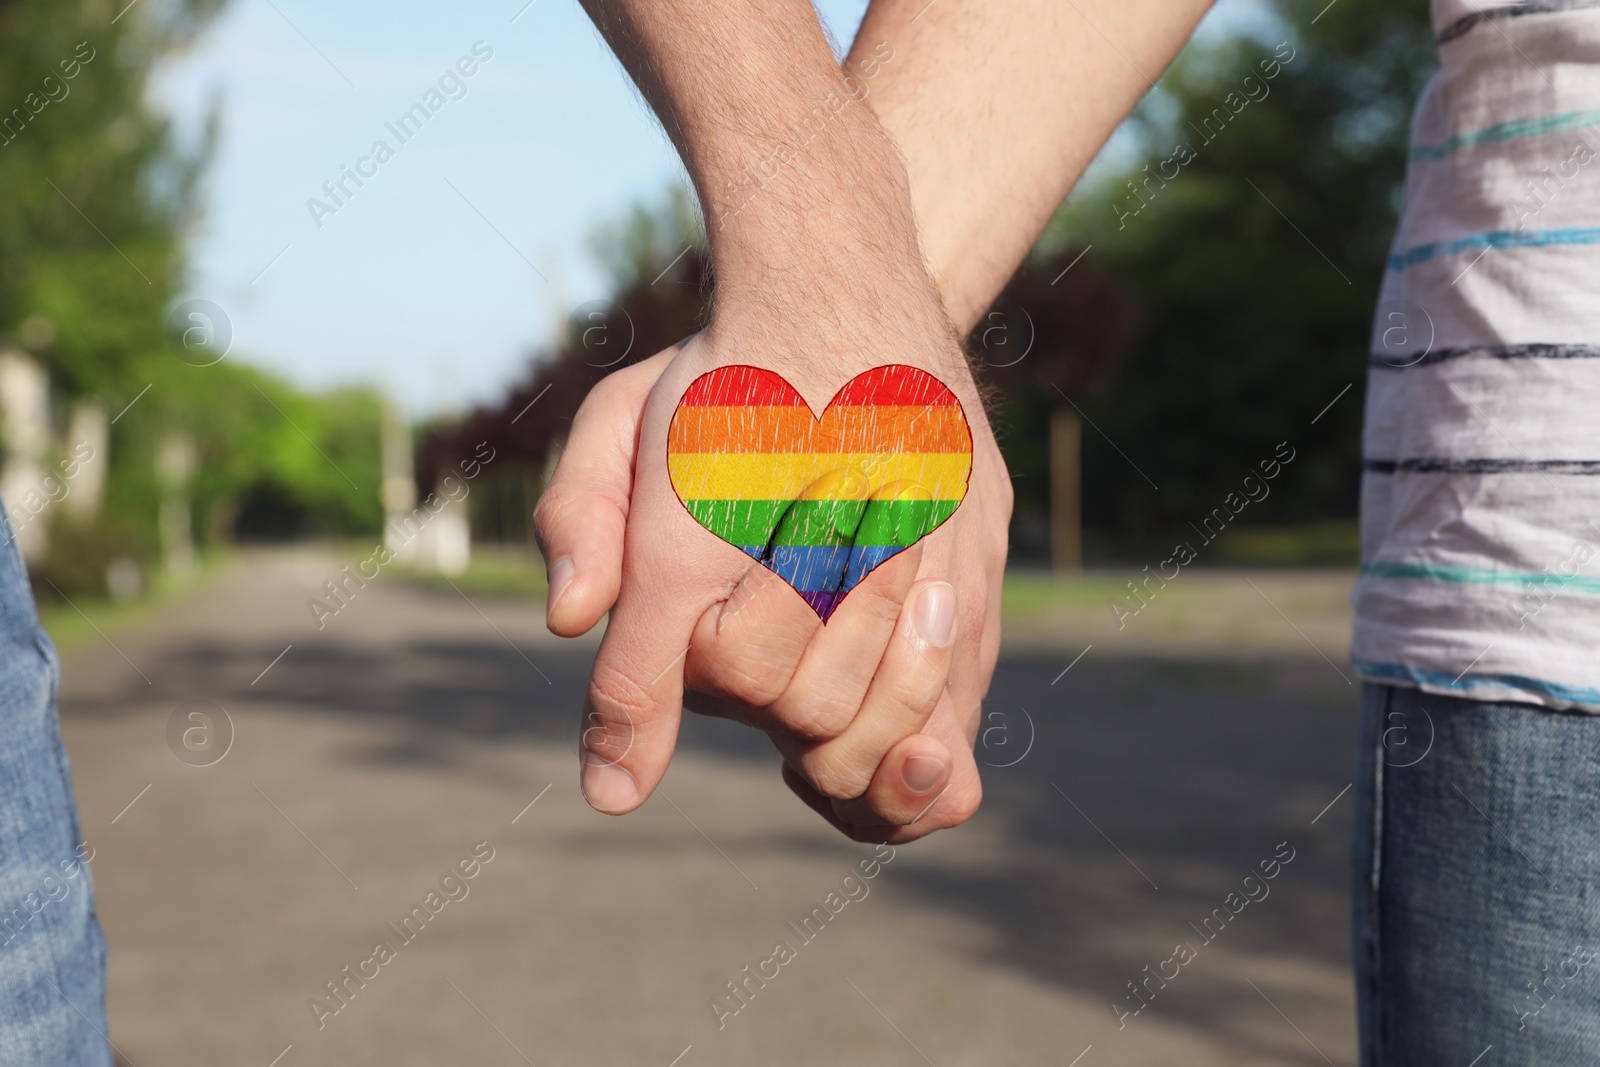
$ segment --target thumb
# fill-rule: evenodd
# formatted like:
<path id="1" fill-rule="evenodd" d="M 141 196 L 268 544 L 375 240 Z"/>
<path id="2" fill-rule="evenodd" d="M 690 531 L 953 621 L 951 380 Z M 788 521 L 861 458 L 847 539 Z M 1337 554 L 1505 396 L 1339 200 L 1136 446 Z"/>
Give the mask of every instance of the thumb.
<path id="1" fill-rule="evenodd" d="M 648 395 L 676 349 L 671 349 L 608 376 L 595 385 L 576 413 L 565 449 L 549 484 L 540 497 L 533 516 L 535 538 L 546 563 L 548 577 L 547 626 L 559 636 L 576 637 L 590 630 L 613 605 L 619 592 L 625 526 L 632 489 L 634 456 L 639 424 Z"/>

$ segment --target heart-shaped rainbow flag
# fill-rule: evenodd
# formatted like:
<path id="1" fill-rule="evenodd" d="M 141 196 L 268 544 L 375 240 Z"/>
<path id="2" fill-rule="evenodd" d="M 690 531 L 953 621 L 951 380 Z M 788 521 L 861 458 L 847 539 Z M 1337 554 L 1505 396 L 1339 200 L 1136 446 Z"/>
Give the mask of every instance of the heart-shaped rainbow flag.
<path id="1" fill-rule="evenodd" d="M 945 522 L 964 498 L 971 470 L 971 432 L 957 397 L 937 378 L 912 366 L 878 366 L 851 379 L 816 418 L 801 395 L 779 374 L 754 366 L 732 365 L 700 375 L 683 394 L 668 433 L 668 466 L 674 490 L 697 522 L 762 563 L 790 584 L 826 622 L 845 596 L 874 569 Z"/>

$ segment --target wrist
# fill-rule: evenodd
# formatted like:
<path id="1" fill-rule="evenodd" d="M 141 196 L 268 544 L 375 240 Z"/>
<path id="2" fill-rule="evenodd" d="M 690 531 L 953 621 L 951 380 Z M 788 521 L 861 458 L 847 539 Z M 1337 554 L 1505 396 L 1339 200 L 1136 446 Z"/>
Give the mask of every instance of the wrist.
<path id="1" fill-rule="evenodd" d="M 810 358 L 854 364 L 875 350 L 927 350 L 926 363 L 959 366 L 959 343 L 922 258 L 904 165 L 871 116 L 840 116 L 824 144 L 821 135 L 797 153 L 785 152 L 780 169 L 766 168 L 766 180 L 738 190 L 739 198 L 715 202 L 706 215 L 716 293 L 712 331 L 729 335 L 786 330 L 788 323 L 805 322 L 831 336 L 828 347 Z"/>
<path id="2" fill-rule="evenodd" d="M 828 93 L 841 107 L 836 113 L 825 107 L 813 108 L 809 119 L 785 123 L 783 135 L 747 140 L 744 160 L 727 162 L 697 180 L 720 298 L 790 288 L 814 288 L 817 279 L 854 273 L 875 264 L 879 273 L 905 279 L 910 289 L 926 281 L 905 167 L 891 141 L 864 104 L 844 96 L 842 80 L 837 93 Z"/>

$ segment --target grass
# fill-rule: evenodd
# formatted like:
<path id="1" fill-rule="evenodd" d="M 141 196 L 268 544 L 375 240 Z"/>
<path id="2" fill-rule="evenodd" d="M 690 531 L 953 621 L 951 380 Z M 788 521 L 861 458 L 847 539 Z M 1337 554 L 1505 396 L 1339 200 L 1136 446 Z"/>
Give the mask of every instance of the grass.
<path id="1" fill-rule="evenodd" d="M 1079 609 L 1103 606 L 1106 601 L 1117 599 L 1125 593 L 1125 578 L 1104 572 L 1090 572 L 1075 576 L 1057 576 L 1045 571 L 1012 569 L 1007 572 L 1002 589 L 1002 610 L 1008 616 L 1032 616 L 1063 609 Z"/>
<path id="2" fill-rule="evenodd" d="M 451 576 L 411 569 L 400 572 L 407 582 L 450 590 L 452 585 L 469 594 L 523 598 L 542 598 L 548 590 L 543 564 L 537 555 L 522 549 L 478 544 L 474 545 L 470 565 L 463 574 Z M 1057 577 L 1043 571 L 1013 569 L 1007 573 L 1003 590 L 1003 608 L 1008 614 L 1033 615 L 1064 609 L 1103 608 L 1106 601 L 1123 595 L 1127 578 L 1118 572 L 1091 572 L 1081 576 Z"/>
<path id="3" fill-rule="evenodd" d="M 1242 568 L 1356 566 L 1359 559 L 1359 527 L 1356 519 L 1321 520 L 1283 525 L 1230 525 L 1208 543 L 1197 529 L 1183 528 L 1133 539 L 1114 537 L 1093 529 L 1085 531 L 1086 554 L 1092 566 L 1136 571 L 1147 562 L 1154 563 L 1171 555 L 1175 545 L 1181 542 L 1194 548 L 1203 566 L 1225 565 Z"/>
<path id="4" fill-rule="evenodd" d="M 70 602 L 58 600 L 53 592 L 39 601 L 38 610 L 41 624 L 58 650 L 62 653 L 81 644 L 130 627 L 144 620 L 159 607 L 186 594 L 216 578 L 230 566 L 236 557 L 225 549 L 210 549 L 203 552 L 195 570 L 187 575 L 177 575 L 164 571 L 157 572 L 150 580 L 150 587 L 137 599 L 124 602 L 85 596 L 74 597 Z"/>
<path id="5" fill-rule="evenodd" d="M 1345 561 L 1355 538 L 1351 523 L 1329 523 L 1285 529 L 1239 529 L 1228 532 L 1234 546 L 1223 554 L 1224 538 L 1208 547 L 1202 563 L 1254 568 L 1258 581 L 1269 582 L 1270 568 L 1301 569 L 1290 585 L 1273 588 L 1270 608 L 1236 570 L 1193 564 L 1183 568 L 1179 577 L 1158 588 L 1150 610 L 1139 617 L 1137 633 L 1151 637 L 1206 634 L 1218 641 L 1245 641 L 1264 626 L 1277 627 L 1279 607 L 1305 625 L 1310 620 L 1335 620 L 1348 612 L 1348 574 L 1305 569 L 1307 558 L 1321 564 Z M 1015 566 L 1007 572 L 1002 590 L 1002 608 L 1007 625 L 1048 632 L 1107 626 L 1115 617 L 1108 604 L 1138 605 L 1126 583 L 1141 574 L 1145 562 L 1159 563 L 1162 555 L 1144 561 L 1113 565 L 1066 577 Z M 46 598 L 40 607 L 41 622 L 62 650 L 137 625 L 162 605 L 213 579 L 236 558 L 226 550 L 207 552 L 194 574 L 182 578 L 158 574 L 146 595 L 130 604 L 75 598 L 75 606 Z M 477 544 L 467 571 L 455 577 L 417 571 L 396 572 L 404 582 L 474 595 L 541 601 L 547 589 L 543 560 L 527 547 Z M 360 559 L 372 551 L 369 543 L 332 545 L 339 558 Z"/>
<path id="6" fill-rule="evenodd" d="M 1137 632 L 1150 636 L 1209 634 L 1219 641 L 1246 641 L 1261 629 L 1280 625 L 1275 612 L 1241 576 L 1241 570 L 1190 565 L 1157 592 L 1150 611 L 1141 613 Z M 1138 605 L 1126 583 L 1143 572 L 1129 564 L 1065 577 L 1015 566 L 1007 572 L 1002 590 L 1002 608 L 1006 624 L 1047 629 L 1109 624 L 1115 617 L 1107 605 L 1113 601 L 1130 607 Z M 405 581 L 449 590 L 452 586 L 471 596 L 501 596 L 538 601 L 547 593 L 544 569 L 539 556 L 523 548 L 475 545 L 469 569 L 458 577 L 413 571 L 405 572 Z M 1279 564 L 1280 569 L 1300 576 L 1287 587 L 1271 587 L 1273 602 L 1299 620 L 1340 617 L 1347 609 L 1348 575 L 1345 571 L 1307 570 Z M 1259 562 L 1252 571 L 1259 581 L 1269 581 Z M 1316 540 L 1297 533 L 1301 545 Z"/>
<path id="7" fill-rule="evenodd" d="M 453 576 L 412 570 L 404 572 L 406 580 L 419 584 L 449 589 L 452 585 L 464 593 L 525 599 L 543 598 L 548 590 L 543 561 L 536 554 L 521 548 L 477 544 L 473 546 L 471 560 L 465 573 Z"/>
<path id="8" fill-rule="evenodd" d="M 1313 566 L 1322 565 L 1355 566 L 1359 559 L 1359 527 L 1354 519 L 1321 521 L 1288 526 L 1244 526 L 1229 531 L 1215 541 L 1213 556 L 1217 561 L 1246 566 Z"/>

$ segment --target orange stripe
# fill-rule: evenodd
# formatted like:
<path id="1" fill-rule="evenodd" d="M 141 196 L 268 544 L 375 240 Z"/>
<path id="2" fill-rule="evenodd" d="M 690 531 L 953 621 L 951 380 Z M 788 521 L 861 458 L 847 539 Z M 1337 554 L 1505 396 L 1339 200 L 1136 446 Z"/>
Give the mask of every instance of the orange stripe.
<path id="1" fill-rule="evenodd" d="M 904 453 L 971 451 L 971 434 L 959 406 L 932 406 L 850 406 L 829 408 L 820 424 L 806 407 L 682 407 L 675 413 L 669 432 L 669 453 L 842 452 Z"/>

